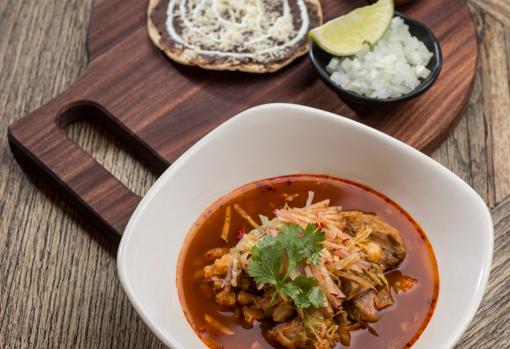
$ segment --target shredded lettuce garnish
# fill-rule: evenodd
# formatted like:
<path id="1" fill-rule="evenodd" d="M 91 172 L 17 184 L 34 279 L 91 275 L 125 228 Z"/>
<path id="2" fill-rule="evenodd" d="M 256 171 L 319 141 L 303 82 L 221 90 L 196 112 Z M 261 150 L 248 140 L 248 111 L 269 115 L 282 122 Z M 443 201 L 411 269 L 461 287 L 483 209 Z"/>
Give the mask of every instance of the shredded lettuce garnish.
<path id="1" fill-rule="evenodd" d="M 317 308 L 325 306 L 325 297 L 318 285 L 318 281 L 314 278 L 302 275 L 292 279 L 288 276 L 294 269 L 303 264 L 318 264 L 320 260 L 320 253 L 323 248 L 322 244 L 326 234 L 315 225 L 309 223 L 304 230 L 299 226 L 292 224 L 284 224 L 276 236 L 267 235 L 263 238 L 252 248 L 251 255 L 247 270 L 249 275 L 254 278 L 257 284 L 266 284 L 274 286 L 276 291 L 275 295 L 279 293 L 290 298 L 298 308 L 307 308 L 312 306 Z"/>

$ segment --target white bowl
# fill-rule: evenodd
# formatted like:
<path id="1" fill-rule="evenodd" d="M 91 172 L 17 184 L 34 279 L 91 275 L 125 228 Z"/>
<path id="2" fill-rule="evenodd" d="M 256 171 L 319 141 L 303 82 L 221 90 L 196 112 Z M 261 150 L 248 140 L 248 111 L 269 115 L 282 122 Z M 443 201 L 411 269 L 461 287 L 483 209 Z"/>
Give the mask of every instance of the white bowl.
<path id="1" fill-rule="evenodd" d="M 211 132 L 180 157 L 158 180 L 143 199 L 131 218 L 122 238 L 118 254 L 118 272 L 123 287 L 135 309 L 154 334 L 167 346 L 179 349 L 204 348 L 203 344 L 189 325 L 181 309 L 176 286 L 176 263 L 184 238 L 192 224 L 209 204 L 239 186 L 255 180 L 287 174 L 311 173 L 326 174 L 355 181 L 369 186 L 393 199 L 411 215 L 425 231 L 435 251 L 439 270 L 440 287 L 437 307 L 429 324 L 412 349 L 453 347 L 471 321 L 480 302 L 489 276 L 493 247 L 493 226 L 490 214 L 484 202 L 472 188 L 443 166 L 418 151 L 391 137 L 347 118 L 312 108 L 288 104 L 268 104 L 249 109 L 226 122 Z"/>

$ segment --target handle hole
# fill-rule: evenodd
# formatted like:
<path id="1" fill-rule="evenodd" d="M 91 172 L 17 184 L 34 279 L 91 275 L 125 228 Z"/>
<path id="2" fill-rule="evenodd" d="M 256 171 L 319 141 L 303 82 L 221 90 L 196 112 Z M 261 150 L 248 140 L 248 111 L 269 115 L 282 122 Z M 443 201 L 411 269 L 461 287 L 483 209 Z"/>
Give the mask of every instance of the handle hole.
<path id="1" fill-rule="evenodd" d="M 65 134 L 129 189 L 137 195 L 143 196 L 152 185 L 160 174 L 159 171 L 150 166 L 145 160 L 140 159 L 132 149 L 125 146 L 127 142 L 122 141 L 117 133 L 113 133 L 108 125 L 103 121 L 108 119 L 104 112 L 94 105 L 86 104 L 82 104 L 73 106 L 62 115 L 61 124 L 64 130 Z"/>

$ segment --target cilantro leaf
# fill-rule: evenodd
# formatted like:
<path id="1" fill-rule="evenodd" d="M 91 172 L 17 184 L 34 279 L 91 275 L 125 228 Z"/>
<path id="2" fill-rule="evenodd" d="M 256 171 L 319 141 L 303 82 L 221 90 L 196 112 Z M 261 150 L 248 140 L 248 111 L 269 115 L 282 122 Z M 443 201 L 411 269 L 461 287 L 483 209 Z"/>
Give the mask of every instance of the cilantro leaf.
<path id="1" fill-rule="evenodd" d="M 278 240 L 284 247 L 287 257 L 288 266 L 287 267 L 289 272 L 296 268 L 297 266 L 304 258 L 302 251 L 300 250 L 299 235 L 302 231 L 301 227 L 296 225 L 288 224 L 283 227 L 281 231 L 277 237 Z"/>
<path id="2" fill-rule="evenodd" d="M 273 242 L 268 235 L 258 244 L 252 248 L 252 253 L 248 267 L 248 274 L 259 284 L 269 284 L 274 286 L 278 286 L 279 280 L 279 274 L 281 267 L 283 249 L 281 245 Z"/>
<path id="3" fill-rule="evenodd" d="M 302 263 L 318 264 L 320 260 L 320 253 L 323 247 L 321 243 L 325 238 L 325 233 L 310 223 L 304 230 L 297 225 L 285 224 L 277 236 L 266 236 L 253 247 L 248 265 L 248 274 L 259 284 L 268 284 L 274 286 L 277 292 L 281 292 L 291 298 L 297 307 L 306 308 L 311 306 L 320 307 L 324 305 L 324 296 L 321 290 L 317 287 L 318 283 L 316 279 L 308 277 L 302 275 L 293 280 L 289 279 L 289 273 Z"/>
<path id="4" fill-rule="evenodd" d="M 293 300 L 297 307 L 302 308 L 307 308 L 311 306 L 318 308 L 324 306 L 325 302 L 324 296 L 322 292 L 318 286 L 318 281 L 314 278 L 309 277 L 305 276 L 300 276 L 293 280 L 286 283 L 282 286 L 282 291 Z"/>
<path id="5" fill-rule="evenodd" d="M 312 224 L 308 224 L 303 233 L 303 235 L 300 239 L 301 247 L 303 252 L 306 257 L 309 264 L 313 264 L 317 265 L 320 261 L 320 253 L 323 247 L 321 243 L 325 240 L 325 233 L 316 226 Z"/>
<path id="6" fill-rule="evenodd" d="M 318 264 L 320 260 L 320 252 L 323 247 L 321 243 L 325 238 L 325 233 L 312 224 L 308 224 L 304 231 L 298 225 L 288 224 L 282 228 L 280 233 L 277 237 L 278 239 L 284 247 L 288 258 L 288 268 L 290 272 L 293 269 L 302 262 L 305 261 L 311 264 Z"/>

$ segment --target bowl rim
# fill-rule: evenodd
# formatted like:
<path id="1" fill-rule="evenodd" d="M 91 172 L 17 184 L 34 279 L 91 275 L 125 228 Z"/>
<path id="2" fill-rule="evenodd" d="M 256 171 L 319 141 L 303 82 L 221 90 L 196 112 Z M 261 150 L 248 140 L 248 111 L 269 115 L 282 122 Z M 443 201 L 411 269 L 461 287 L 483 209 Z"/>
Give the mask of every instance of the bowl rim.
<path id="1" fill-rule="evenodd" d="M 312 41 L 309 53 L 311 63 L 319 75 L 321 79 L 329 88 L 335 92 L 342 98 L 355 103 L 373 105 L 388 104 L 408 100 L 421 95 L 427 91 L 437 79 L 442 71 L 443 63 L 443 57 L 440 42 L 432 31 L 423 23 L 415 19 L 409 17 L 395 10 L 394 15 L 402 18 L 406 24 L 421 28 L 426 31 L 431 40 L 433 48 L 433 54 L 436 59 L 436 62 L 433 67 L 430 76 L 425 79 L 417 88 L 410 92 L 401 96 L 383 99 L 364 96 L 343 88 L 332 81 L 325 68 L 318 61 L 316 51 L 324 52 L 333 57 L 334 56 L 321 49 L 316 43 Z"/>
<path id="2" fill-rule="evenodd" d="M 171 348 L 187 349 L 179 345 L 173 334 L 165 333 L 155 320 L 149 316 L 144 307 L 130 283 L 126 265 L 129 255 L 125 252 L 135 229 L 137 222 L 154 196 L 166 185 L 167 178 L 172 176 L 187 160 L 216 137 L 218 133 L 234 124 L 250 118 L 252 112 L 269 112 L 283 108 L 295 111 L 303 111 L 315 114 L 314 117 L 320 117 L 326 119 L 332 119 L 349 127 L 360 128 L 367 132 L 374 137 L 378 137 L 401 148 L 406 152 L 410 152 L 420 160 L 437 169 L 444 176 L 449 176 L 462 185 L 485 209 L 484 213 L 489 223 L 489 230 L 485 233 L 488 240 L 488 253 L 482 265 L 477 287 L 467 309 L 462 321 L 444 338 L 444 348 L 452 348 L 459 340 L 471 323 L 479 307 L 487 286 L 491 270 L 494 246 L 494 227 L 490 211 L 485 202 L 476 191 L 459 177 L 443 165 L 407 144 L 378 130 L 343 116 L 315 108 L 291 103 L 270 103 L 251 107 L 239 113 L 212 130 L 181 155 L 174 163 L 170 165 L 151 187 L 139 204 L 132 215 L 121 238 L 117 254 L 117 271 L 122 287 L 130 302 L 147 327 L 162 343 Z"/>

